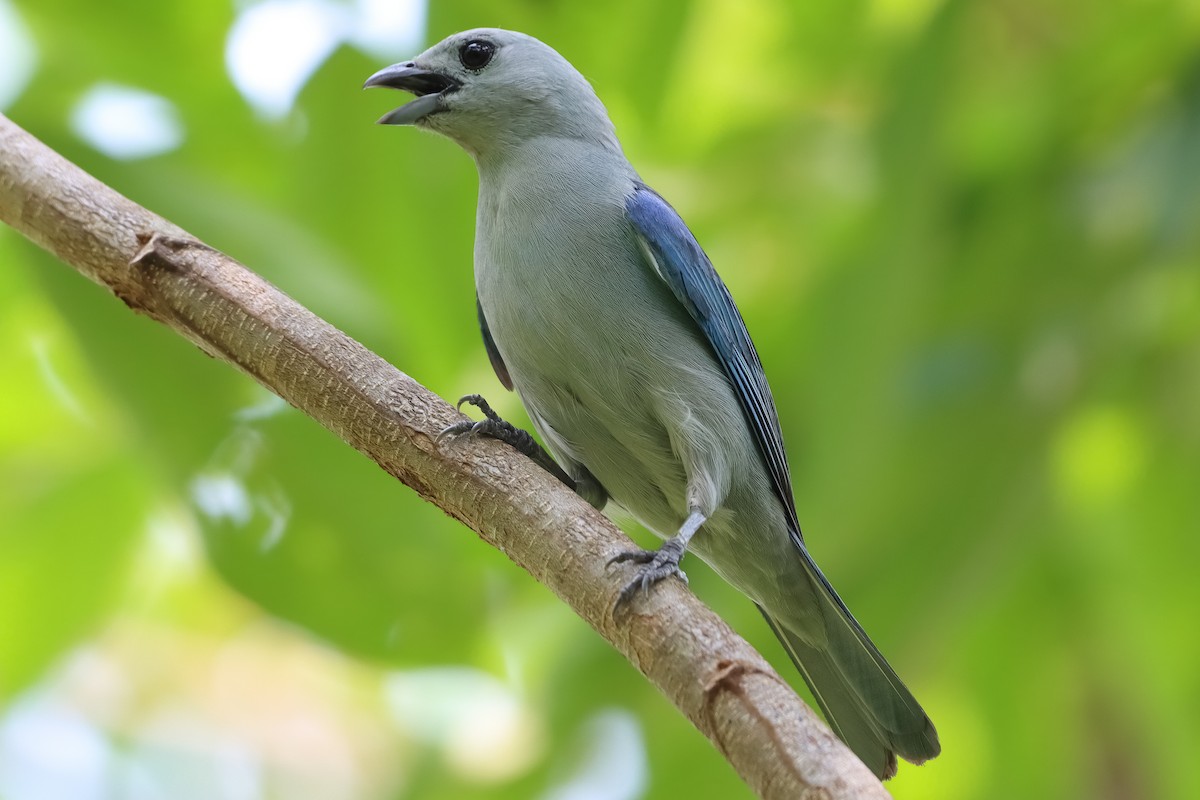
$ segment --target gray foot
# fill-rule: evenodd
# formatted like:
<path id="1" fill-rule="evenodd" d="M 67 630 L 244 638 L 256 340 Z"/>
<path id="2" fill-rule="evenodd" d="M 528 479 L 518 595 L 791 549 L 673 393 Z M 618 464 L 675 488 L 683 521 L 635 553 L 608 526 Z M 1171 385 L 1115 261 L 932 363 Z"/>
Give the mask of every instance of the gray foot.
<path id="1" fill-rule="evenodd" d="M 632 562 L 642 565 L 633 579 L 626 584 L 617 599 L 614 610 L 619 609 L 631 599 L 638 590 L 648 594 L 650 588 L 658 582 L 673 575 L 679 577 L 686 585 L 688 581 L 686 574 L 680 569 L 680 562 L 685 551 L 687 540 L 679 535 L 666 540 L 658 550 L 636 550 L 622 552 L 609 560 L 608 564 Z"/>
<path id="2" fill-rule="evenodd" d="M 514 426 L 501 418 L 484 398 L 476 393 L 460 397 L 455 407 L 460 410 L 463 404 L 469 404 L 478 408 L 485 416 L 485 420 L 475 421 L 467 420 L 447 426 L 438 435 L 437 440 L 469 434 L 485 436 L 503 441 L 529 457 L 530 451 L 538 446 L 529 433 Z"/>
<path id="3" fill-rule="evenodd" d="M 436 436 L 439 442 L 446 438 L 451 438 L 465 435 L 474 436 L 484 436 L 502 441 L 522 453 L 573 490 L 575 489 L 575 481 L 561 469 L 553 459 L 537 442 L 529 433 L 514 426 L 500 417 L 483 397 L 477 394 L 472 394 L 461 397 L 455 407 L 460 409 L 464 403 L 477 407 L 485 415 L 485 419 L 478 421 L 467 420 L 447 426 Z"/>

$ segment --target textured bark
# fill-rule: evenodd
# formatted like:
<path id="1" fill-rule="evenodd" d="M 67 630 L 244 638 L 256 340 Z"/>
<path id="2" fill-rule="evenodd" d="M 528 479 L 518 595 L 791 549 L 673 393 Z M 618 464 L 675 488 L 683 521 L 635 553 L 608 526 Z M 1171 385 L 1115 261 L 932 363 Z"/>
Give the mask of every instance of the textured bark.
<path id="1" fill-rule="evenodd" d="M 307 414 L 493 545 L 549 588 L 644 673 L 714 744 L 758 795 L 767 798 L 887 798 L 887 791 L 797 696 L 760 655 L 677 581 L 666 580 L 614 618 L 614 602 L 629 573 L 605 563 L 632 544 L 604 517 L 523 457 L 496 441 L 457 441 L 439 446 L 434 439 L 443 427 L 462 418 L 450 405 L 249 270 L 84 173 L 0 115 L 0 219 L 117 296 L 134 310 L 173 328 L 208 353 L 235 366 Z"/>

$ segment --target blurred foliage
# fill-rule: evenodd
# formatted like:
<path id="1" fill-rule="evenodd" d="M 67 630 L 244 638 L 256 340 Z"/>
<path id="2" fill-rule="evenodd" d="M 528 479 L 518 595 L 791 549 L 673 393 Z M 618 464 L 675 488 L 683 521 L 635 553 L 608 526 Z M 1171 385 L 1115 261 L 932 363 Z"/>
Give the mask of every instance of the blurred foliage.
<path id="1" fill-rule="evenodd" d="M 890 787 L 898 798 L 1196 798 L 1200 708 L 1197 563 L 1200 555 L 1200 8 L 1195 1 L 724 0 L 586 3 L 432 3 L 423 42 L 478 24 L 523 29 L 555 46 L 589 77 L 609 107 L 631 161 L 685 215 L 738 299 L 773 383 L 790 449 L 802 522 L 817 558 L 939 725 L 945 754 L 925 768 L 904 767 Z M 0 793 L 11 800 L 48 797 L 732 798 L 749 795 L 722 759 L 620 658 L 525 574 L 307 419 L 5 230 L 0 231 L 0 714 Z M 32 80 L 4 111 L 42 140 L 117 189 L 241 260 L 446 398 L 480 390 L 517 422 L 522 412 L 491 375 L 475 327 L 471 266 L 475 179 L 472 163 L 448 140 L 370 124 L 400 99 L 357 90 L 366 75 L 425 46 L 407 45 L 386 56 L 343 44 L 321 60 L 288 113 L 273 120 L 250 106 L 231 82 L 223 53 L 241 4 L 3 0 L 37 50 Z M 134 88 L 169 99 L 184 135 L 181 146 L 150 158 L 112 159 L 83 142 L 68 123 L 81 98 L 98 82 Z M 788 675 L 797 678 L 750 604 L 692 561 L 693 586 Z M 83 752 L 108 765 L 87 792 Z"/>

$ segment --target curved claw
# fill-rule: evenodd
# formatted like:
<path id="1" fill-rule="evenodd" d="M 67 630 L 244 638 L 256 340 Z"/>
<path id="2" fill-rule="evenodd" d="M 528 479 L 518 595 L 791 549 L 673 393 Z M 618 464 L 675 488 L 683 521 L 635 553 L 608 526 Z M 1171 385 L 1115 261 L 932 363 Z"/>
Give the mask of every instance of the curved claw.
<path id="1" fill-rule="evenodd" d="M 500 417 L 492 408 L 485 398 L 478 394 L 468 394 L 459 398 L 456 404 L 456 409 L 461 410 L 462 404 L 468 404 L 476 407 L 489 419 L 495 421 L 500 421 Z"/>
<path id="2" fill-rule="evenodd" d="M 480 394 L 468 394 L 459 398 L 455 406 L 460 412 L 465 403 L 476 407 L 485 415 L 486 419 L 481 421 L 465 420 L 448 426 L 438 433 L 435 442 L 440 443 L 444 438 L 468 434 L 487 434 L 489 430 L 488 422 L 495 424 L 504 422 Z"/>
<path id="3" fill-rule="evenodd" d="M 447 437 L 469 434 L 475 436 L 485 436 L 497 439 L 507 444 L 532 460 L 572 490 L 576 489 L 575 480 L 562 469 L 528 432 L 515 427 L 499 416 L 482 396 L 477 394 L 469 394 L 461 397 L 455 407 L 460 409 L 465 404 L 469 404 L 479 409 L 486 418 L 478 421 L 466 420 L 448 426 L 438 433 L 434 443 L 439 443 Z"/>
<path id="4" fill-rule="evenodd" d="M 668 539 L 659 550 L 637 550 L 623 551 L 608 560 L 607 565 L 629 561 L 642 565 L 631 580 L 622 588 L 614 606 L 614 612 L 627 603 L 640 589 L 643 594 L 648 594 L 651 587 L 663 579 L 673 576 L 680 578 L 686 586 L 689 582 L 687 576 L 680 567 L 683 550 L 675 539 Z"/>
<path id="5" fill-rule="evenodd" d="M 471 420 L 467 420 L 450 425 L 442 429 L 437 435 L 435 439 L 435 443 L 441 443 L 444 439 L 461 435 L 468 433 L 473 432 L 479 423 Z"/>

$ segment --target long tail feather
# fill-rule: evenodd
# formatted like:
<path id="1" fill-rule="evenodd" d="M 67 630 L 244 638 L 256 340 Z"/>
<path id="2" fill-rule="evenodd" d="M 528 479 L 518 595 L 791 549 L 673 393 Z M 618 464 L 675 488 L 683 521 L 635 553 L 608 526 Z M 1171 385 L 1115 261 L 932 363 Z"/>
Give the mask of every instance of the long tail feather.
<path id="1" fill-rule="evenodd" d="M 935 728 L 925 712 L 817 570 L 819 590 L 820 608 L 825 630 L 821 643 L 791 631 L 764 609 L 760 609 L 801 673 L 833 730 L 878 777 L 886 779 L 895 775 L 898 756 L 917 765 L 939 754 L 940 746 Z"/>

